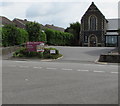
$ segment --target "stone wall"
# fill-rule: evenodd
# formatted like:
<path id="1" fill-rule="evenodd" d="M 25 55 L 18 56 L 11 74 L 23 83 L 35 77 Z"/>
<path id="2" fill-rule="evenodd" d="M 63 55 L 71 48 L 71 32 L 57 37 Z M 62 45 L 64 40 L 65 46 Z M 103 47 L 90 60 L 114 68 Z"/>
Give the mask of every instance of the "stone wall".
<path id="1" fill-rule="evenodd" d="M 99 62 L 103 62 L 114 63 L 120 63 L 120 54 L 101 54 L 99 60 Z"/>
<path id="2" fill-rule="evenodd" d="M 11 53 L 15 51 L 21 47 L 16 46 L 12 46 L 10 47 L 1 47 L 0 50 L 0 55 L 6 55 Z"/>

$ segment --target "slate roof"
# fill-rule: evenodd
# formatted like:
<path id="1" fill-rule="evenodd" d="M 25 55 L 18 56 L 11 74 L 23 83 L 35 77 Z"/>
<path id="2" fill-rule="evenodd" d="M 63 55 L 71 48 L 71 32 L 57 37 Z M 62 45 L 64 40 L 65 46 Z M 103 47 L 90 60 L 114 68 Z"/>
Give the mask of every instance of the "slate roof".
<path id="1" fill-rule="evenodd" d="M 115 18 L 117 19 L 106 19 L 108 20 L 107 29 L 108 30 L 116 30 L 120 29 L 120 17 L 119 19 Z"/>
<path id="2" fill-rule="evenodd" d="M 20 28 L 25 28 L 26 23 L 30 21 L 25 20 L 27 19 L 22 20 L 22 19 L 15 18 L 13 21 L 16 26 Z"/>
<path id="3" fill-rule="evenodd" d="M 3 16 L 0 16 L 0 23 L 1 25 L 14 24 L 12 21 L 7 18 Z"/>
<path id="4" fill-rule="evenodd" d="M 82 17 L 82 18 L 90 11 L 99 11 L 100 14 L 105 17 L 102 13 L 97 7 L 93 1 L 87 10 Z M 106 21 L 107 21 L 107 20 L 106 19 Z"/>
<path id="5" fill-rule="evenodd" d="M 59 31 L 64 32 L 65 29 L 63 28 L 52 25 L 47 24 L 46 23 L 45 28 L 48 28 Z"/>

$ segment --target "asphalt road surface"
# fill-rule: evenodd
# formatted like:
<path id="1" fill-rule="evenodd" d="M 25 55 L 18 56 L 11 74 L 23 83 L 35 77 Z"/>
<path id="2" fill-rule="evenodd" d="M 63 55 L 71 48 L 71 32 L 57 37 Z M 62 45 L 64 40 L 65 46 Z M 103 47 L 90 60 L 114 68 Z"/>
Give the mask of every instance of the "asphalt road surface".
<path id="1" fill-rule="evenodd" d="M 88 62 L 91 62 L 92 64 L 95 60 L 99 59 L 100 54 L 107 53 L 109 52 L 107 51 L 110 51 L 114 49 L 113 47 L 69 47 L 55 46 L 55 48 L 56 48 L 61 52 L 59 53 L 63 54 L 63 58 L 58 61 L 61 62 L 59 61 L 64 62 L 83 62 L 81 63 L 86 62 L 84 63 Z"/>
<path id="2" fill-rule="evenodd" d="M 103 65 L 99 64 L 84 62 L 80 61 L 71 62 L 71 60 L 76 60 L 75 57 L 71 57 L 69 61 L 67 60 L 69 56 L 65 55 L 63 58 L 59 60 L 55 61 L 40 61 L 36 60 L 32 61 L 30 60 L 26 61 L 12 60 L 3 60 L 2 69 L 2 103 L 5 104 L 117 104 L 118 102 L 118 65 L 112 64 Z M 89 55 L 88 54 L 89 61 L 93 61 L 99 55 L 95 55 L 94 59 Z M 58 48 L 62 50 L 62 47 Z M 81 53 L 80 55 L 86 55 Z M 82 57 L 84 61 L 86 60 Z M 64 50 L 64 54 L 66 54 Z M 102 50 L 105 51 L 107 50 Z"/>

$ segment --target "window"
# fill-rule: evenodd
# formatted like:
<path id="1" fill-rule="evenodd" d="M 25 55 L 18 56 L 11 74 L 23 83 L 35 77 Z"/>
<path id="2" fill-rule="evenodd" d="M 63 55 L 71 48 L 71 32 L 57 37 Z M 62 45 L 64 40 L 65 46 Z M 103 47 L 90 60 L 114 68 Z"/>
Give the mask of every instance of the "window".
<path id="1" fill-rule="evenodd" d="M 90 16 L 89 21 L 89 29 L 92 30 L 96 30 L 97 28 L 96 29 L 97 25 L 97 20 L 96 16 Z"/>
<path id="2" fill-rule="evenodd" d="M 117 45 L 117 36 L 106 36 L 106 46 L 113 46 Z"/>
<path id="3" fill-rule="evenodd" d="M 85 37 L 85 42 L 89 41 L 88 40 L 88 37 L 86 35 Z"/>

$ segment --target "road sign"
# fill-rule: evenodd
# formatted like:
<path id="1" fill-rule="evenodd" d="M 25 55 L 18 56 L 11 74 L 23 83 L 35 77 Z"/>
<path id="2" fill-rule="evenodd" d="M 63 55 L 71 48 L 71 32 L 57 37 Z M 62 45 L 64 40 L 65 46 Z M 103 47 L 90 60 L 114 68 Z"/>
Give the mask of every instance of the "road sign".
<path id="1" fill-rule="evenodd" d="M 50 50 L 50 54 L 56 54 L 56 50 Z"/>
<path id="2" fill-rule="evenodd" d="M 27 50 L 30 51 L 36 51 L 37 53 L 37 45 L 43 45 L 45 43 L 43 42 L 27 42 L 26 45 Z"/>
<path id="3" fill-rule="evenodd" d="M 38 45 L 37 45 L 36 49 L 37 47 L 37 52 L 44 52 L 44 43 L 42 43 Z"/>

